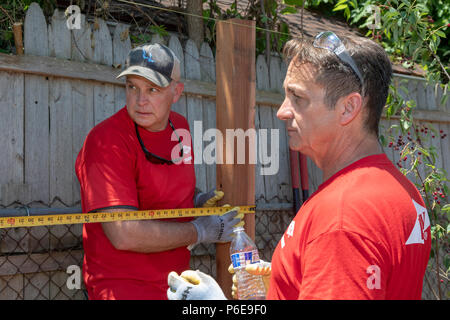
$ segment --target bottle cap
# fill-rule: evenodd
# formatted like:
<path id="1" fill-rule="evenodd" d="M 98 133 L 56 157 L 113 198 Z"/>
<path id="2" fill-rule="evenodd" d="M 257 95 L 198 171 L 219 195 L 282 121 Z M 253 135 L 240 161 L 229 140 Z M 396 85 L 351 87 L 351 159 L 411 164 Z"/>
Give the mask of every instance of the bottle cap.
<path id="1" fill-rule="evenodd" d="M 244 231 L 244 227 L 240 226 L 238 227 L 234 227 L 233 230 L 234 234 L 235 232 Z"/>

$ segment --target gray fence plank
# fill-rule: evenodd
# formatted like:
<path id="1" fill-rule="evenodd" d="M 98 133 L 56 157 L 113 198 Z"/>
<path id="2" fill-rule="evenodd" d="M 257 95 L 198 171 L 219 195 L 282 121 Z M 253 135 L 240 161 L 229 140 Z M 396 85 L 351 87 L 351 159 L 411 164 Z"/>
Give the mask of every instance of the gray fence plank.
<path id="1" fill-rule="evenodd" d="M 110 66 L 113 64 L 112 41 L 110 32 L 104 20 L 100 18 L 97 18 L 93 25 L 93 36 L 92 34 L 93 39 L 92 43 L 93 49 L 93 58 L 94 62 Z"/>
<path id="2" fill-rule="evenodd" d="M 66 22 L 66 18 L 63 11 L 62 12 L 57 9 L 56 8 L 51 19 L 51 22 L 48 26 L 49 55 L 49 56 L 64 59 L 71 59 L 71 35 L 70 31 L 67 27 Z"/>
<path id="3" fill-rule="evenodd" d="M 115 104 L 114 100 L 115 94 L 114 85 L 108 84 L 94 84 L 94 125 L 98 124 L 110 116 L 114 114 L 115 110 Z"/>
<path id="4" fill-rule="evenodd" d="M 26 195 L 25 203 L 33 201 L 41 201 L 47 204 L 49 201 L 49 168 L 50 164 L 49 153 L 49 112 L 48 108 L 49 96 L 49 87 L 48 78 L 40 76 L 30 75 L 25 75 L 25 179 L 25 183 L 30 186 L 30 194 Z"/>
<path id="5" fill-rule="evenodd" d="M 206 175 L 206 164 L 203 163 L 202 155 L 203 147 L 203 142 L 202 140 L 203 132 L 196 133 L 194 126 L 195 121 L 203 121 L 203 111 L 202 100 L 203 99 L 191 96 L 187 96 L 186 102 L 187 108 L 187 117 L 193 139 L 193 148 L 195 163 L 196 183 L 196 187 L 205 192 L 207 188 Z M 185 75 L 187 79 L 201 80 L 201 77 L 199 55 L 198 49 L 192 40 L 188 40 L 185 49 Z"/>
<path id="6" fill-rule="evenodd" d="M 433 129 L 437 130 L 436 131 L 436 132 L 429 130 L 429 137 L 431 145 L 435 148 L 436 155 L 437 157 L 435 165 L 439 168 L 443 168 L 444 167 L 443 154 L 443 150 L 441 145 L 441 141 L 440 137 L 439 132 L 441 129 L 439 122 L 434 124 L 432 124 Z"/>
<path id="7" fill-rule="evenodd" d="M 258 132 L 257 153 L 257 162 L 255 166 L 255 200 L 257 204 L 260 201 L 265 202 L 266 197 L 265 196 L 265 182 L 264 175 L 262 175 L 262 165 L 261 163 L 263 148 L 261 137 L 261 106 L 257 104 L 255 112 L 255 128 Z M 265 60 L 264 56 L 258 55 L 256 62 L 256 90 L 266 90 L 269 88 L 268 77 L 268 69 Z"/>
<path id="8" fill-rule="evenodd" d="M 50 94 L 49 98 L 50 118 L 50 187 L 50 203 L 57 197 L 65 204 L 69 206 L 73 203 L 72 195 L 73 196 L 72 188 L 73 170 L 68 170 L 73 165 L 72 152 L 72 88 L 70 80 L 55 78 L 50 78 Z"/>
<path id="9" fill-rule="evenodd" d="M 164 38 L 157 34 L 154 34 L 151 39 L 151 43 L 157 43 L 161 44 L 166 45 L 166 43 L 164 39 Z"/>
<path id="10" fill-rule="evenodd" d="M 211 49 L 207 43 L 203 43 L 201 47 L 200 54 L 201 78 L 202 81 L 215 82 L 215 62 L 213 54 Z M 214 100 L 202 98 L 203 112 L 203 132 L 209 129 L 216 129 L 216 105 Z M 216 188 L 216 163 L 212 164 L 205 164 L 206 168 L 206 186 L 207 190 L 212 190 L 210 189 Z M 209 145 L 211 143 L 217 148 L 216 139 L 214 141 L 207 144 Z M 207 142 L 203 142 L 203 151 L 205 152 Z"/>
<path id="11" fill-rule="evenodd" d="M 428 104 L 426 98 L 426 89 L 423 83 L 423 81 L 413 80 L 409 80 L 412 81 L 416 81 L 417 85 L 417 96 L 416 105 L 418 109 L 427 110 L 428 110 Z"/>
<path id="12" fill-rule="evenodd" d="M 284 79 L 281 72 L 281 59 L 278 57 L 271 57 L 270 62 L 269 68 L 270 82 L 270 89 L 276 92 L 282 92 L 282 87 Z"/>
<path id="13" fill-rule="evenodd" d="M 131 49 L 131 42 L 129 36 L 129 26 L 119 23 L 116 27 L 114 31 L 113 40 L 113 65 L 118 68 L 117 74 L 124 69 L 127 56 Z M 126 93 L 124 87 L 118 86 L 114 86 L 114 111 L 117 111 L 124 107 L 126 103 Z"/>
<path id="14" fill-rule="evenodd" d="M 75 29 L 71 30 L 71 54 L 72 60 L 77 61 L 84 61 L 89 62 L 93 60 L 92 35 L 90 23 L 86 22 L 86 18 L 84 14 L 81 14 L 80 18 L 81 24 L 80 22 L 81 29 Z"/>
<path id="15" fill-rule="evenodd" d="M 88 133 L 94 125 L 94 87 L 91 82 L 76 80 L 72 80 L 72 119 L 73 123 L 72 128 L 72 167 L 71 165 L 72 179 L 73 204 L 77 203 L 80 199 L 80 186 L 74 170 L 76 158 L 81 148 Z"/>
<path id="16" fill-rule="evenodd" d="M 26 14 L 24 24 L 24 50 L 25 54 L 29 55 L 44 56 L 48 56 L 49 51 L 48 48 L 48 33 L 46 21 L 42 10 L 36 2 L 32 2 L 29 7 Z"/>
<path id="17" fill-rule="evenodd" d="M 448 178 L 450 175 L 450 125 L 449 123 L 443 124 L 442 122 L 439 126 L 439 128 L 444 132 L 441 134 L 439 134 L 439 139 L 441 139 L 441 147 L 442 152 L 443 166 L 446 172 Z M 441 136 L 445 134 L 448 134 L 442 140 Z"/>
<path id="18" fill-rule="evenodd" d="M 2 150 L 2 155 L 0 163 L 0 203 L 6 205 L 10 204 L 17 200 L 19 195 L 12 191 L 23 185 L 24 171 L 24 128 L 23 124 L 24 108 L 24 78 L 23 74 L 15 73 L 0 72 L 0 128 L 2 128 L 2 133 L 0 136 L 0 150 Z"/>
<path id="19" fill-rule="evenodd" d="M 113 64 L 112 39 L 111 38 L 110 32 L 104 20 L 99 18 L 93 23 L 93 34 L 94 50 L 93 58 L 96 63 L 98 63 L 110 66 Z M 115 95 L 114 85 L 103 83 L 105 84 L 94 84 L 94 125 L 96 125 L 113 114 L 116 108 L 114 103 Z"/>
<path id="20" fill-rule="evenodd" d="M 265 188 L 264 193 L 266 202 L 278 202 L 278 180 L 277 175 L 271 175 L 268 169 L 270 166 L 267 162 L 269 158 L 272 147 L 271 131 L 274 127 L 273 120 L 273 108 L 269 106 L 259 105 L 259 122 L 258 149 L 259 159 L 261 163 L 260 172 L 255 175 L 263 173 L 264 185 Z M 260 55 L 257 59 L 256 68 L 256 87 L 260 90 L 270 90 L 270 82 L 269 69 L 265 61 L 264 57 Z M 266 135 L 262 135 L 265 130 Z M 256 194 L 260 192 L 255 190 Z M 279 154 L 279 150 L 275 151 Z"/>
<path id="21" fill-rule="evenodd" d="M 183 49 L 180 42 L 178 38 L 174 36 L 170 36 L 169 42 L 168 46 L 175 54 L 180 61 L 180 74 L 181 78 L 185 78 L 184 59 L 184 54 Z M 186 95 L 182 95 L 178 101 L 174 104 L 172 106 L 172 110 L 181 114 L 185 117 L 187 117 Z M 193 128 L 190 129 L 193 130 Z"/>
<path id="22" fill-rule="evenodd" d="M 292 201 L 292 186 L 290 174 L 290 164 L 289 149 L 287 139 L 285 122 L 277 118 L 277 114 L 278 108 L 272 108 L 273 128 L 278 130 L 279 138 L 278 142 L 279 146 L 278 150 L 271 150 L 277 153 L 278 159 L 278 173 L 276 174 L 277 182 L 277 194 L 280 202 Z M 281 59 L 277 57 L 271 57 L 269 73 L 270 75 L 270 89 L 277 92 L 282 92 L 284 77 L 281 70 Z M 274 159 L 274 155 L 270 156 Z"/>
<path id="23" fill-rule="evenodd" d="M 129 26 L 119 23 L 116 27 L 114 31 L 112 42 L 113 56 L 113 65 L 118 67 L 120 65 L 120 69 L 124 69 L 125 62 L 129 52 L 131 49 L 131 43 L 129 35 Z"/>

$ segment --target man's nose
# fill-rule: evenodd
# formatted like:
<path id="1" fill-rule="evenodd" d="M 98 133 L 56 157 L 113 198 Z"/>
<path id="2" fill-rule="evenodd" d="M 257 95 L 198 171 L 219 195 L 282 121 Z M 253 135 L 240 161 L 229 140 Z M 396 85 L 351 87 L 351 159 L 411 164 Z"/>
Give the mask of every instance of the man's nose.
<path id="1" fill-rule="evenodd" d="M 148 99 L 148 96 L 147 98 L 146 94 L 141 91 L 138 92 L 137 102 L 139 105 L 143 105 L 147 103 Z"/>
<path id="2" fill-rule="evenodd" d="M 279 108 L 277 112 L 277 117 L 281 120 L 288 120 L 293 118 L 294 116 L 292 109 L 289 104 L 288 99 L 285 99 L 282 104 Z"/>

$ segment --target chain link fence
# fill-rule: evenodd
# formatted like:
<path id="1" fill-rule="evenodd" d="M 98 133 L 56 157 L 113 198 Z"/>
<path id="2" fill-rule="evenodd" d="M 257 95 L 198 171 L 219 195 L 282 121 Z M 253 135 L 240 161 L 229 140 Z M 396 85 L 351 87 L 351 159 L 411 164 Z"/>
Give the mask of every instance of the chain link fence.
<path id="1" fill-rule="evenodd" d="M 82 224 L 75 224 L 71 225 L 65 225 L 0 229 L 0 300 L 82 300 L 87 299 L 87 294 L 82 280 L 80 289 L 76 288 L 75 278 L 77 275 L 74 270 L 69 270 L 69 266 L 78 266 L 81 271 L 83 260 L 82 231 Z M 276 245 L 293 217 L 293 211 L 258 211 L 255 216 L 256 221 L 256 242 L 263 260 L 270 261 Z M 192 251 L 191 268 L 216 276 L 215 245 L 199 245 Z"/>
<path id="2" fill-rule="evenodd" d="M 67 281 L 70 275 L 67 271 L 69 266 L 75 265 L 81 268 L 83 260 L 82 233 L 82 224 L 65 225 L 36 227 L 0 229 L 0 299 L 7 300 L 22 300 L 87 299 L 82 286 L 79 290 L 71 290 L 67 285 Z"/>
<path id="3" fill-rule="evenodd" d="M 81 276 L 76 274 L 77 270 L 68 268 L 72 266 L 78 266 L 80 271 L 83 263 L 82 224 L 21 228 L 0 229 L 0 300 L 83 300 L 88 298 L 82 279 L 78 290 L 74 277 Z M 257 211 L 255 217 L 256 233 L 256 243 L 260 252 L 260 258 L 270 262 L 275 248 L 294 216 L 293 210 L 272 211 Z M 444 270 L 440 267 L 441 281 L 436 280 L 436 259 L 430 259 L 430 264 L 424 280 L 423 299 L 436 299 L 440 296 L 444 299 L 448 299 L 449 287 L 449 282 Z M 198 269 L 216 278 L 215 245 L 199 245 L 192 252 L 191 269 Z M 443 256 L 449 252 L 443 252 Z"/>

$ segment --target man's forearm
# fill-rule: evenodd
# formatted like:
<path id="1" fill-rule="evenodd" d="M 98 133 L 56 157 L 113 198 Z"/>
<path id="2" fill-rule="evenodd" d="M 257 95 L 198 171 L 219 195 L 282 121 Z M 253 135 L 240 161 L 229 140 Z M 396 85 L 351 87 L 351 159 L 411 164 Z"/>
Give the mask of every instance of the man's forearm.
<path id="1" fill-rule="evenodd" d="M 140 221 L 119 221 L 102 223 L 103 230 L 108 238 L 116 249 L 146 253 L 164 251 L 192 244 L 197 241 L 197 231 L 193 224 L 186 222 L 170 222 L 162 220 L 142 220 Z"/>

